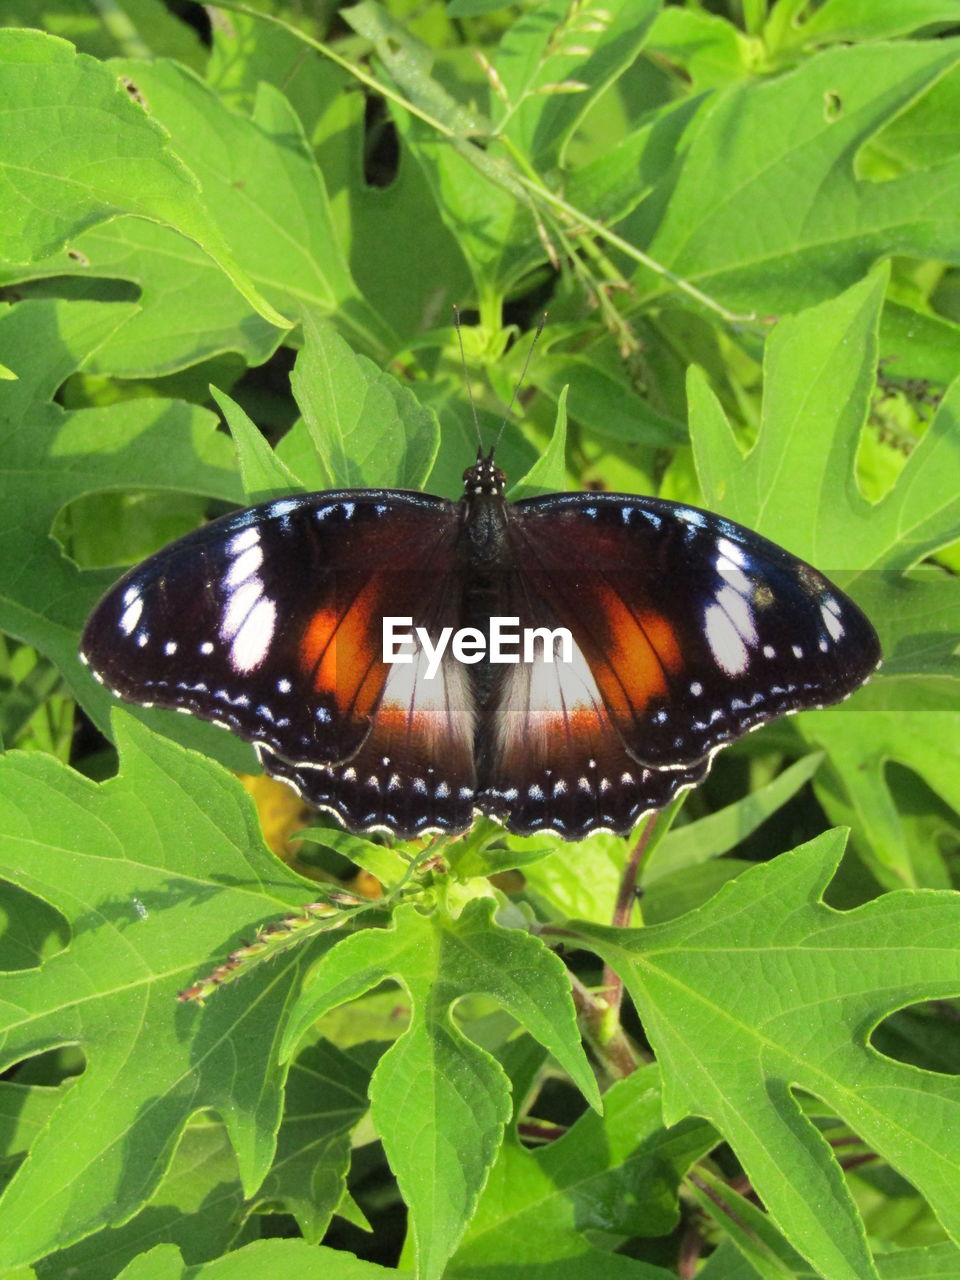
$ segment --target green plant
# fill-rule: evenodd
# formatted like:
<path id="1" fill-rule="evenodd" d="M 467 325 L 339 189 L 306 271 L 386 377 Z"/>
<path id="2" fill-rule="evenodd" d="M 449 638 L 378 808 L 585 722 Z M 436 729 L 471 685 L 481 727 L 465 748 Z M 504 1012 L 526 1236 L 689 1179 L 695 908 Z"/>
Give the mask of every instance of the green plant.
<path id="1" fill-rule="evenodd" d="M 369 1277 L 388 1269 L 433 1278 L 877 1277 L 960 1275 L 960 1114 L 954 998 L 959 994 L 957 631 L 960 510 L 957 146 L 960 40 L 952 1 L 686 4 L 633 0 L 319 6 L 225 4 L 210 13 L 151 0 L 8 0 L 0 30 L 0 510 L 0 733 L 9 752 L 0 761 L 1 1275 Z M 530 363 L 522 422 L 509 424 L 497 456 L 514 479 L 542 489 L 595 484 L 700 502 L 754 527 L 823 568 L 864 606 L 882 634 L 885 670 L 850 703 L 771 726 L 719 756 L 709 781 L 632 843 L 599 834 L 576 846 L 509 836 L 489 821 L 439 848 L 405 847 L 312 825 L 292 866 L 267 851 L 253 802 L 231 774 L 256 768 L 247 746 L 192 719 L 113 705 L 76 660 L 86 613 L 119 570 L 212 513 L 298 487 L 405 484 L 455 496 L 475 442 L 448 306 L 465 305 L 464 346 L 483 431 L 492 438 L 544 304 L 551 318 Z"/>

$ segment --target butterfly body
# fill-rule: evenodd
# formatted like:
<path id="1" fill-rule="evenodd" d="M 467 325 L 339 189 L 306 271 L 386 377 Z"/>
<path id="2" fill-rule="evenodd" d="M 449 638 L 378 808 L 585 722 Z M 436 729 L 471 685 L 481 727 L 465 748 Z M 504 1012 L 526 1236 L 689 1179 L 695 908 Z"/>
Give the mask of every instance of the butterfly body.
<path id="1" fill-rule="evenodd" d="M 400 490 L 347 490 L 292 496 L 223 517 L 164 549 L 128 573 L 98 604 L 85 629 L 80 655 L 99 679 L 128 701 L 178 709 L 223 725 L 254 743 L 264 768 L 357 831 L 380 830 L 403 836 L 466 829 L 480 811 L 522 834 L 548 830 L 573 840 L 599 828 L 625 833 L 640 817 L 704 777 L 717 748 L 783 713 L 839 701 L 867 679 L 881 657 L 875 632 L 860 610 L 818 572 L 753 532 L 710 513 L 661 500 L 614 494 L 556 494 L 509 503 L 493 458 L 477 457 L 459 503 Z M 409 645 L 402 661 L 384 660 L 384 619 L 407 619 L 429 642 Z M 494 661 L 497 619 L 534 634 L 527 660 L 519 647 Z"/>

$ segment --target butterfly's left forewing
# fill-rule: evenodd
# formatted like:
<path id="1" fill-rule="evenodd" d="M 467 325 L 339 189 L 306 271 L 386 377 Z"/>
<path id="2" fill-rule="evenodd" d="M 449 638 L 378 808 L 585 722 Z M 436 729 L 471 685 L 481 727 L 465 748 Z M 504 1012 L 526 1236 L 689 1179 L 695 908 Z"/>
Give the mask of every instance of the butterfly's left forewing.
<path id="1" fill-rule="evenodd" d="M 410 835 L 418 778 L 439 786 L 437 765 L 457 792 L 473 782 L 472 730 L 456 703 L 461 690 L 455 679 L 438 681 L 432 701 L 404 667 L 383 661 L 383 616 L 406 616 L 429 627 L 456 623 L 455 547 L 458 525 L 455 505 L 430 496 L 373 490 L 332 492 L 278 500 L 217 520 L 173 544 L 128 573 L 100 602 L 85 628 L 80 654 L 97 678 L 126 700 L 181 710 L 224 725 L 254 743 L 266 770 L 294 782 L 310 802 L 333 808 L 351 828 L 368 828 L 370 777 L 382 776 L 393 803 L 376 811 L 382 825 Z M 444 805 L 443 790 L 428 808 L 440 828 L 469 825 L 471 805 Z M 396 809 L 403 819 L 391 825 L 388 815 Z"/>

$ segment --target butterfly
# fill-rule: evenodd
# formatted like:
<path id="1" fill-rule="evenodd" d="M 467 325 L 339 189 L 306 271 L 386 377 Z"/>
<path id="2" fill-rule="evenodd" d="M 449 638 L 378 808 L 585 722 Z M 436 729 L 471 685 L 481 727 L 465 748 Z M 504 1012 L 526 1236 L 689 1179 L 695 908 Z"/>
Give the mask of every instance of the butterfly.
<path id="1" fill-rule="evenodd" d="M 380 831 L 407 838 L 427 832 L 463 832 L 480 812 L 518 834 L 548 831 L 574 841 L 599 828 L 625 835 L 642 816 L 705 778 L 717 749 L 779 715 L 843 700 L 867 679 L 881 661 L 878 637 L 862 611 L 818 571 L 756 533 L 708 511 L 664 500 L 611 493 L 557 493 L 508 503 L 495 457 L 478 452 L 459 503 L 421 493 L 384 489 L 327 491 L 280 498 L 222 517 L 171 544 L 128 572 L 97 604 L 83 632 L 80 658 L 115 695 L 142 705 L 172 708 L 218 723 L 253 743 L 265 771 L 291 784 L 310 805 L 331 811 L 354 832 Z"/>

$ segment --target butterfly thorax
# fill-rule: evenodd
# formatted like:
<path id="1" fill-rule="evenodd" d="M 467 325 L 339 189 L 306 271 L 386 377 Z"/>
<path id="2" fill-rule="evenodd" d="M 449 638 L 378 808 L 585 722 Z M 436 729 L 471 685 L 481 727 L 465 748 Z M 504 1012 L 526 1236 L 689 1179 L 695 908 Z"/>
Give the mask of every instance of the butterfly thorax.
<path id="1" fill-rule="evenodd" d="M 506 476 L 493 462 L 492 455 L 485 458 L 478 452 L 477 463 L 464 472 L 464 495 L 460 505 L 461 522 L 458 552 L 464 567 L 463 580 L 462 616 L 464 624 L 488 634 L 491 615 L 503 613 L 502 603 L 505 583 L 513 566 L 513 554 L 508 535 L 508 509 L 503 493 Z M 495 674 L 484 660 L 473 671 L 474 692 L 479 702 L 484 703 L 492 688 Z"/>
<path id="2" fill-rule="evenodd" d="M 463 473 L 464 495 L 461 501 L 461 555 L 471 569 L 482 576 L 484 571 L 495 572 L 509 567 L 511 559 L 507 535 L 507 505 L 504 497 L 505 473 L 494 464 L 492 453 L 484 458 L 478 450 L 477 462 Z"/>

